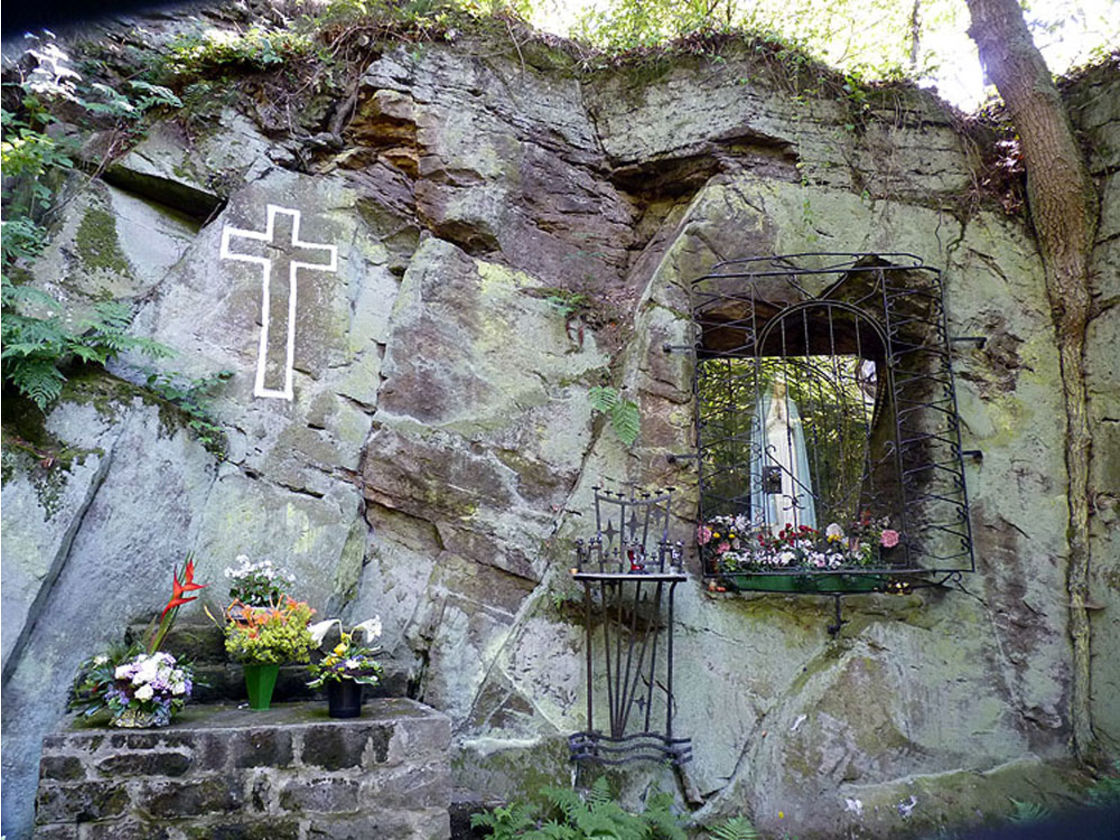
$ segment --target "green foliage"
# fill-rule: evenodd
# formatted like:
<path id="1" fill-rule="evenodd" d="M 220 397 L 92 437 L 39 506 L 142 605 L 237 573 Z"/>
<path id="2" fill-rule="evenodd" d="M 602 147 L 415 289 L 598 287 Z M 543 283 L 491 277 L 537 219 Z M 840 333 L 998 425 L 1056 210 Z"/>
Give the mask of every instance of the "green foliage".
<path id="1" fill-rule="evenodd" d="M 1112 766 L 1112 774 L 1101 777 L 1087 790 L 1087 802 L 1094 807 L 1108 807 L 1120 804 L 1120 761 L 1115 761 Z"/>
<path id="2" fill-rule="evenodd" d="M 406 26 L 415 30 L 438 28 L 448 25 L 457 17 L 465 15 L 472 18 L 513 17 L 527 18 L 533 9 L 533 0 L 405 0 L 330 0 L 315 12 L 314 24 L 319 26 L 336 22 L 375 22 L 385 26 Z"/>
<path id="3" fill-rule="evenodd" d="M 1052 814 L 1050 809 L 1037 803 L 1021 801 L 1010 797 L 1014 810 L 1010 818 L 1011 822 L 1018 824 L 1028 824 L 1038 822 L 1049 818 Z"/>
<path id="4" fill-rule="evenodd" d="M 710 840 L 757 840 L 760 836 L 750 821 L 742 816 L 735 816 L 709 830 Z"/>
<path id="5" fill-rule="evenodd" d="M 613 800 L 606 777 L 599 777 L 585 796 L 571 789 L 546 787 L 541 791 L 550 806 L 543 814 L 537 807 L 517 802 L 487 813 L 471 815 L 472 827 L 490 828 L 489 840 L 616 840 L 688 840 L 679 819 L 670 809 L 672 798 L 670 794 L 660 793 L 652 795 L 641 813 L 633 814 L 625 810 Z"/>
<path id="6" fill-rule="evenodd" d="M 313 611 L 306 603 L 287 598 L 277 607 L 252 607 L 235 603 L 229 614 L 230 621 L 225 627 L 225 648 L 228 655 L 237 662 L 263 664 L 305 663 L 309 661 L 313 643 L 308 627 Z"/>
<path id="7" fill-rule="evenodd" d="M 612 428 L 621 441 L 628 447 L 632 445 L 640 434 L 640 414 L 638 404 L 622 398 L 618 391 L 608 386 L 593 386 L 589 392 L 592 408 L 608 417 Z"/>
<path id="8" fill-rule="evenodd" d="M 0 358 L 4 380 L 33 401 L 42 411 L 59 395 L 66 378 L 62 369 L 74 362 L 103 364 L 123 351 L 135 350 L 153 357 L 171 356 L 171 349 L 153 340 L 127 335 L 131 313 L 127 303 L 101 302 L 74 325 L 61 315 L 62 305 L 45 293 L 15 284 L 9 275 L 15 261 L 36 258 L 46 241 L 46 226 L 41 222 L 55 200 L 55 186 L 75 167 L 66 144 L 46 132 L 53 119 L 47 106 L 55 99 L 77 104 L 92 116 L 135 119 L 154 106 L 181 104 L 170 90 L 142 82 L 129 83 L 139 98 L 135 100 L 102 83 L 85 85 L 80 75 L 68 67 L 69 58 L 52 42 L 47 41 L 31 52 L 40 64 L 19 87 L 22 95 L 18 112 L 2 111 L 3 139 L 0 143 L 0 163 L 4 172 L 2 199 L 5 217 L 0 243 L 3 270 L 0 331 L 3 348 Z"/>
<path id="9" fill-rule="evenodd" d="M 188 379 L 176 373 L 152 372 L 147 376 L 146 385 L 151 391 L 179 408 L 187 417 L 187 424 L 203 447 L 219 458 L 223 458 L 226 453 L 226 437 L 218 422 L 212 415 L 210 398 L 217 387 L 233 376 L 233 370 L 223 370 L 211 375 L 195 379 Z"/>
<path id="10" fill-rule="evenodd" d="M 677 40 L 682 46 L 702 46 L 703 36 L 736 33 L 779 46 L 787 54 L 771 54 L 795 73 L 795 65 L 810 56 L 831 66 L 877 78 L 897 78 L 905 67 L 909 76 L 929 76 L 936 67 L 938 56 L 924 42 L 916 42 L 912 22 L 912 4 L 883 0 L 704 0 L 617 0 L 589 7 L 573 28 L 572 35 L 613 54 L 662 46 Z M 939 32 L 959 26 L 962 10 L 949 0 L 923 0 L 922 9 L 923 24 Z M 698 50 L 715 54 L 710 47 Z"/>
<path id="11" fill-rule="evenodd" d="M 587 309 L 590 303 L 590 299 L 587 294 L 560 290 L 556 290 L 544 300 L 555 308 L 563 318 L 569 319 Z"/>
<path id="12" fill-rule="evenodd" d="M 182 107 L 183 103 L 169 88 L 151 84 L 147 82 L 134 80 L 128 83 L 130 88 L 138 94 L 135 98 L 124 94 L 109 86 L 101 83 L 92 83 L 89 88 L 101 100 L 83 99 L 80 104 L 91 114 L 129 121 L 138 120 L 148 109 L 159 106 Z"/>
<path id="13" fill-rule="evenodd" d="M 165 68 L 177 77 L 193 77 L 217 70 L 263 71 L 273 69 L 290 61 L 312 54 L 315 50 L 314 42 L 308 35 L 288 30 L 268 30 L 258 26 L 254 26 L 239 34 L 215 31 L 211 34 L 187 36 L 176 40 L 170 46 L 170 52 Z"/>
<path id="14" fill-rule="evenodd" d="M 532 805 L 522 802 L 514 802 L 506 806 L 499 806 L 488 812 L 471 814 L 471 828 L 485 828 L 490 830 L 487 836 L 490 840 L 509 840 L 526 836 L 526 832 L 536 827 L 534 816 L 536 810 Z"/>
<path id="15" fill-rule="evenodd" d="M 153 357 L 168 357 L 174 352 L 164 345 L 149 339 L 126 334 L 132 314 L 127 304 L 120 302 L 103 302 L 95 305 L 90 313 L 72 326 L 57 315 L 58 303 L 41 291 L 12 284 L 5 276 L 2 281 L 2 316 L 0 330 L 3 348 L 0 358 L 5 383 L 11 384 L 43 410 L 58 397 L 66 378 L 61 368 L 74 361 L 104 363 L 124 351 L 138 351 Z M 46 317 L 24 314 L 24 307 L 39 305 L 55 311 Z"/>
<path id="16" fill-rule="evenodd" d="M 33 128 L 29 122 L 30 114 L 40 110 L 38 100 L 29 94 L 23 99 L 27 116 L 21 117 L 6 110 L 0 111 L 3 128 L 3 139 L 0 143 L 0 165 L 4 173 L 2 197 L 5 217 L 0 238 L 3 265 L 7 267 L 18 258 L 31 259 L 38 255 L 46 241 L 46 230 L 37 220 L 49 207 L 54 198 L 48 177 L 60 170 L 68 172 L 74 165 L 64 144 L 47 134 L 44 127 L 50 118 L 42 117 L 35 122 L 42 128 Z"/>

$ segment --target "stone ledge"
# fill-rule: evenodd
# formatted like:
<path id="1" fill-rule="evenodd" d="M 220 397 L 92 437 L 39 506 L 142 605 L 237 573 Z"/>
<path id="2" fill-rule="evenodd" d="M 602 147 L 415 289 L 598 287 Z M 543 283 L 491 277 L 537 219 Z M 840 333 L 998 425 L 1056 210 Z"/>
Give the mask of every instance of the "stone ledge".
<path id="1" fill-rule="evenodd" d="M 322 703 L 284 703 L 262 712 L 226 705 L 191 705 L 173 725 L 164 729 L 122 730 L 83 727 L 74 717 L 66 719 L 68 728 L 44 739 L 36 808 L 36 838 L 161 836 L 169 840 L 223 835 L 236 825 L 236 837 L 331 837 L 383 835 L 391 827 L 392 837 L 443 840 L 450 835 L 448 812 L 451 792 L 449 763 L 450 723 L 446 716 L 410 699 L 386 698 L 368 701 L 358 719 L 333 720 Z"/>

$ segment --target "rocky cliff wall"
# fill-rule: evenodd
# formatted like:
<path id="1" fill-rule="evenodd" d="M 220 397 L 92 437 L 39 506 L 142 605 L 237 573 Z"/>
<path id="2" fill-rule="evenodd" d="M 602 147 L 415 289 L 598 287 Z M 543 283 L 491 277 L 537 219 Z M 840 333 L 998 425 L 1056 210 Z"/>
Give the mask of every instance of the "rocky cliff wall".
<path id="1" fill-rule="evenodd" d="M 98 181 L 76 190 L 33 277 L 76 310 L 105 295 L 135 303 L 134 331 L 176 347 L 178 356 L 159 365 L 197 377 L 233 370 L 214 403 L 228 446 L 221 460 L 203 448 L 174 410 L 137 385 L 136 358 L 74 380 L 40 425 L 6 405 L 4 443 L 4 831 L 17 838 L 29 828 L 40 742 L 60 718 L 75 665 L 152 602 L 173 563 L 192 550 L 215 599 L 235 555 L 270 556 L 298 574 L 300 592 L 326 615 L 382 616 L 388 655 L 412 670 L 416 696 L 451 717 L 456 799 L 494 800 L 568 775 L 566 735 L 583 727 L 583 635 L 567 578 L 573 540 L 586 534 L 592 486 L 601 482 L 680 487 L 672 536 L 687 543 L 696 523 L 695 467 L 667 458 L 694 445 L 690 359 L 661 349 L 690 342 L 687 284 L 721 258 L 806 251 L 913 252 L 945 273 L 950 335 L 986 335 L 986 346 L 958 345 L 954 360 L 965 448 L 984 453 L 966 466 L 978 571 L 951 589 L 848 599 L 839 636 L 826 633 L 833 604 L 823 599 L 708 593 L 690 554 L 691 579 L 678 590 L 676 730 L 694 739 L 686 787 L 706 801 L 702 815 L 749 811 L 759 827 L 805 837 L 896 836 L 1008 813 L 1008 796 L 1060 805 L 1076 795 L 1076 778 L 1053 769 L 1069 759 L 1070 644 L 1067 632 L 1065 492 L 1058 365 L 1037 250 L 1023 222 L 973 203 L 982 160 L 952 114 L 926 93 L 892 89 L 863 103 L 790 90 L 745 47 L 664 61 L 649 71 L 582 72 L 561 49 L 463 35 L 450 42 L 371 46 L 349 100 L 282 100 L 259 80 L 234 82 L 203 119 L 181 114 L 158 123 Z M 1099 438 L 1094 591 L 1096 726 L 1108 750 L 1120 749 L 1119 575 L 1113 528 L 1117 412 L 1113 309 L 1094 324 L 1089 353 Z M 1115 295 L 1119 89 L 1114 74 L 1088 82 L 1072 96 L 1106 194 L 1098 263 L 1102 296 Z M 626 448 L 592 409 L 588 390 L 609 383 L 641 405 L 641 439 Z M 295 250 L 300 268 L 291 365 L 284 356 L 286 270 Z M 272 337 L 261 365 L 261 266 L 236 255 L 270 259 Z M 132 35 L 113 26 L 96 34 L 101 49 L 127 54 Z M 193 24 L 167 19 L 147 23 L 149 44 Z"/>

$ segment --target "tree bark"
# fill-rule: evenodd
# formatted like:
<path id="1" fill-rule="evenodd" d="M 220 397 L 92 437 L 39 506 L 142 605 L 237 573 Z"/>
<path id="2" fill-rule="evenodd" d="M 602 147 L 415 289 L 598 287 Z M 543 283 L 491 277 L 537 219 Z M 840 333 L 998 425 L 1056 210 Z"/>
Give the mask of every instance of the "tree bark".
<path id="1" fill-rule="evenodd" d="M 1051 75 L 1030 34 L 1017 0 L 967 0 L 972 22 L 969 29 L 989 78 L 996 85 L 1019 135 L 1020 148 L 1027 174 L 1028 206 L 1044 264 L 1047 293 L 1057 336 L 1066 422 L 1065 457 L 1068 476 L 1069 550 L 1067 585 L 1070 604 L 1069 625 L 1073 654 L 1070 723 L 1075 754 L 1084 761 L 1093 761 L 1098 751 L 1092 724 L 1090 696 L 1090 629 L 1086 606 L 1089 588 L 1089 468 L 1091 433 L 1088 420 L 1084 357 L 1086 330 L 1091 313 L 1090 258 L 1098 220 L 1099 200 L 1064 106 Z"/>

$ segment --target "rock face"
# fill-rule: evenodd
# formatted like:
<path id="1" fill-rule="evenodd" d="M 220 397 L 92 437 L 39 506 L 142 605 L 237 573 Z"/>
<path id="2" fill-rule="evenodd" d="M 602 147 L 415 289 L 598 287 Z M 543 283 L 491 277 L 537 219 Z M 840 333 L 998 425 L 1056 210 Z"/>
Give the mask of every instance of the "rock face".
<path id="1" fill-rule="evenodd" d="M 984 348 L 958 344 L 954 361 L 965 448 L 983 451 L 967 468 L 977 570 L 947 590 L 847 599 L 843 632 L 829 637 L 831 603 L 814 598 L 709 594 L 690 555 L 691 580 L 678 589 L 676 730 L 694 739 L 688 786 L 707 800 L 701 817 L 749 812 L 759 827 L 813 837 L 901 836 L 1009 812 L 1008 796 L 1058 805 L 1072 797 L 1070 779 L 1046 766 L 1068 758 L 1070 681 L 1061 390 L 1040 259 L 1022 221 L 959 208 L 979 166 L 942 104 L 918 91 L 890 91 L 851 122 L 851 102 L 800 96 L 760 80 L 751 53 L 729 46 L 721 60 L 677 58 L 653 81 L 626 70 L 580 75 L 562 52 L 464 37 L 458 44 L 383 45 L 356 76 L 355 99 L 330 144 L 270 123 L 248 97 L 200 127 L 171 115 L 69 205 L 46 252 L 31 269 L 37 282 L 78 309 L 106 294 L 135 303 L 134 331 L 177 348 L 160 366 L 197 379 L 232 370 L 212 409 L 228 440 L 221 460 L 204 449 L 170 407 L 142 389 L 138 358 L 71 382 L 30 446 L 4 443 L 4 833 L 17 838 L 29 833 L 41 739 L 59 722 L 75 667 L 163 597 L 171 566 L 193 551 L 211 604 L 223 601 L 223 570 L 240 554 L 271 557 L 297 574 L 297 592 L 325 616 L 383 617 L 387 654 L 411 673 L 415 696 L 451 718 L 454 797 L 461 803 L 492 801 L 568 776 L 566 735 L 583 727 L 583 634 L 577 613 L 566 609 L 573 540 L 588 534 L 592 487 L 600 482 L 682 487 L 672 537 L 688 542 L 696 524 L 696 475 L 689 461 L 667 459 L 694 446 L 691 358 L 661 348 L 692 342 L 687 284 L 722 258 L 811 251 L 915 253 L 944 272 L 951 335 L 985 335 Z M 1094 721 L 1106 751 L 1120 753 L 1120 572 L 1115 530 L 1120 398 L 1114 355 L 1117 307 L 1093 321 L 1088 358 L 1095 429 Z M 1116 296 L 1120 262 L 1120 81 L 1104 72 L 1071 93 L 1074 117 L 1092 138 L 1105 201 L 1096 261 L 1101 295 Z M 590 387 L 609 383 L 641 406 L 642 437 L 627 449 L 590 405 Z M 267 382 L 292 380 L 292 397 L 259 396 L 263 325 Z M 47 464 L 42 447 L 67 456 Z"/>

